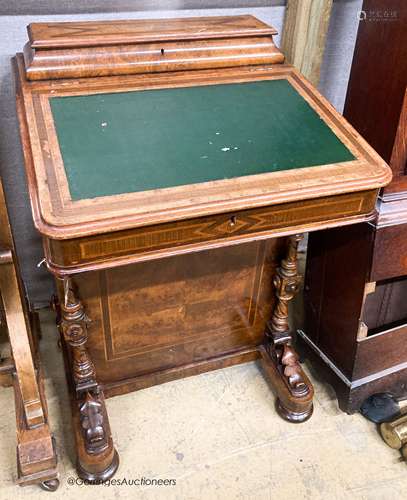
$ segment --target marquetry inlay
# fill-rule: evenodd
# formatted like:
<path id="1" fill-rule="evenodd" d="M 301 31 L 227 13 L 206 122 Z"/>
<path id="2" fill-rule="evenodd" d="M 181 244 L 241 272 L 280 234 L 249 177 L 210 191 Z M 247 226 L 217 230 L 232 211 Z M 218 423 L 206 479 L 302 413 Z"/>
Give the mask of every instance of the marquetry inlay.
<path id="1" fill-rule="evenodd" d="M 238 238 L 242 241 L 256 239 L 257 235 L 263 239 L 269 232 L 271 237 L 275 231 L 290 227 L 326 220 L 348 217 L 373 210 L 374 204 L 375 192 L 357 192 L 328 198 L 324 197 L 301 202 L 289 203 L 269 207 L 241 211 L 231 214 L 224 214 L 139 228 L 91 237 L 63 241 L 49 240 L 49 259 L 53 265 L 76 265 L 97 262 L 101 259 L 112 259 L 161 251 L 178 249 L 190 245 L 203 245 L 215 241 L 228 241 L 232 238 Z"/>

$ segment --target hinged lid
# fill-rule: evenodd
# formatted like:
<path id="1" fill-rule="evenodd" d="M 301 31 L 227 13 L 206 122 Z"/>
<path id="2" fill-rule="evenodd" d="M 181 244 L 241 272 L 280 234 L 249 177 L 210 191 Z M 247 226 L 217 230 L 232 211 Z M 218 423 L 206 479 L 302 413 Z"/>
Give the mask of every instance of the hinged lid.
<path id="1" fill-rule="evenodd" d="M 282 63 L 284 59 L 283 54 L 275 47 L 272 36 L 277 33 L 275 29 L 249 15 L 239 16 L 173 19 L 101 21 L 64 23 L 33 23 L 28 26 L 29 41 L 25 47 L 24 54 L 27 78 L 33 80 L 103 76 L 169 71 Z"/>
<path id="2" fill-rule="evenodd" d="M 380 158 L 309 83 L 289 65 L 250 66 L 217 70 L 179 71 L 85 79 L 27 82 L 23 60 L 20 54 L 14 62 L 17 87 L 17 102 L 35 225 L 44 236 L 62 240 L 105 233 L 250 209 L 377 189 L 390 181 L 390 170 Z M 360 197 L 353 206 L 343 208 L 343 221 L 363 209 Z M 284 224 L 292 224 L 291 215 L 284 215 Z M 319 214 L 314 206 L 312 214 Z"/>
<path id="3" fill-rule="evenodd" d="M 140 43 L 170 41 L 198 40 L 268 35 L 276 35 L 277 31 L 254 17 L 249 15 L 241 16 L 215 17 L 200 17 L 176 19 L 129 20 L 77 22 L 33 23 L 28 26 L 29 39 L 31 48 L 72 48 Z"/>

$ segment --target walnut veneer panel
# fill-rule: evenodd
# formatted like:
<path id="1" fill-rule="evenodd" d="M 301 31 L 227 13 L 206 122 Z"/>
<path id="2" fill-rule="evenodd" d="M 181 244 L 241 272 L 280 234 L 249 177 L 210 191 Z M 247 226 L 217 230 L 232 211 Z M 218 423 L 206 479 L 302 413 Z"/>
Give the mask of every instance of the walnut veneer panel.
<path id="1" fill-rule="evenodd" d="M 271 283 L 277 260 L 284 245 L 284 238 L 267 242 L 257 242 L 137 264 L 91 273 L 80 274 L 75 279 L 88 315 L 92 318 L 89 328 L 89 339 L 87 344 L 100 380 L 104 384 L 153 372 L 197 362 L 240 349 L 257 346 L 263 340 L 265 324 L 269 317 L 273 302 Z"/>

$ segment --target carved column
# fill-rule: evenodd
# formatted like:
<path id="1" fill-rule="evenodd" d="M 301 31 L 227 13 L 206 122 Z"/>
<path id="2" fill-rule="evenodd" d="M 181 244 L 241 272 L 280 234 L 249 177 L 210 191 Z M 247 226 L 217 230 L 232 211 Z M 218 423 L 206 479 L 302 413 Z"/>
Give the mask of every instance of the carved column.
<path id="1" fill-rule="evenodd" d="M 81 426 L 86 452 L 90 454 L 97 454 L 106 450 L 108 446 L 108 433 L 106 427 L 104 410 L 96 377 L 95 368 L 87 350 L 86 345 L 88 338 L 88 324 L 90 320 L 86 315 L 82 303 L 75 295 L 71 279 L 63 278 L 63 299 L 60 304 L 59 325 L 65 341 L 70 348 L 72 368 L 72 374 L 75 387 Z"/>
<path id="2" fill-rule="evenodd" d="M 283 417 L 292 421 L 302 421 L 308 418 L 312 412 L 312 397 L 313 391 L 312 386 L 303 372 L 297 354 L 292 346 L 292 338 L 289 323 L 289 303 L 298 291 L 301 279 L 298 273 L 297 261 L 298 253 L 298 245 L 303 236 L 299 234 L 289 237 L 287 253 L 277 270 L 273 281 L 277 301 L 270 321 L 267 324 L 265 335 L 266 339 L 265 347 L 282 380 L 289 392 L 288 404 L 279 400 L 279 410 Z M 307 399 L 305 407 L 300 409 L 294 398 Z"/>

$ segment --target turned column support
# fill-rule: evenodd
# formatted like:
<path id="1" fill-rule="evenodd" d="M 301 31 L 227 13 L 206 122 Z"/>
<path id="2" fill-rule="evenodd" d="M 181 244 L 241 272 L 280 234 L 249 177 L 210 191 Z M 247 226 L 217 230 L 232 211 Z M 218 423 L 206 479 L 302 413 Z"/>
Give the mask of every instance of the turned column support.
<path id="1" fill-rule="evenodd" d="M 79 441 L 78 446 L 78 471 L 80 476 L 91 481 L 102 481 L 112 476 L 118 467 L 118 457 L 113 447 L 103 394 L 97 382 L 95 367 L 87 349 L 89 319 L 86 314 L 83 304 L 76 294 L 71 277 L 65 277 L 60 280 L 60 302 L 57 308 L 59 328 L 65 342 L 69 349 L 69 362 L 75 394 L 73 399 L 74 411 L 74 417 L 78 424 Z"/>
<path id="2" fill-rule="evenodd" d="M 292 345 L 292 337 L 289 324 L 289 304 L 299 290 L 301 279 L 298 273 L 298 245 L 303 236 L 299 233 L 289 237 L 286 256 L 282 260 L 280 265 L 277 269 L 273 281 L 275 291 L 276 301 L 272 316 L 266 327 L 264 350 L 262 354 L 272 378 L 277 375 L 280 379 L 274 384 L 279 398 L 278 405 L 279 412 L 285 419 L 296 422 L 300 422 L 309 418 L 312 413 L 312 403 L 313 389 L 310 382 L 304 373 L 299 362 L 299 357 Z"/>
<path id="3" fill-rule="evenodd" d="M 70 346 L 72 355 L 72 373 L 75 384 L 75 388 L 78 393 L 97 388 L 95 368 L 86 348 L 86 344 L 88 339 L 88 324 L 90 321 L 86 315 L 82 304 L 75 294 L 73 288 L 71 278 L 64 278 L 63 283 L 63 302 L 61 303 L 60 322 L 60 326 L 65 342 Z"/>

